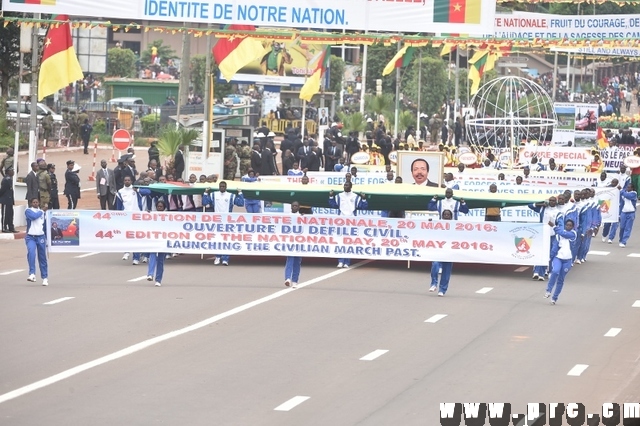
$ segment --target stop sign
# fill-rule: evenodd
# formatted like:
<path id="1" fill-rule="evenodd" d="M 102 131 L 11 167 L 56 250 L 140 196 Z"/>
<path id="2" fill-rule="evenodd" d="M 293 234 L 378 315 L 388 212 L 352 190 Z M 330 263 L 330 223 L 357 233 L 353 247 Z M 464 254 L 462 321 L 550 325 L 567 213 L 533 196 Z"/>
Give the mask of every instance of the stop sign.
<path id="1" fill-rule="evenodd" d="M 129 132 L 125 129 L 118 129 L 113 133 L 112 138 L 112 143 L 115 149 L 121 151 L 125 150 L 130 147 L 131 141 L 131 136 Z"/>

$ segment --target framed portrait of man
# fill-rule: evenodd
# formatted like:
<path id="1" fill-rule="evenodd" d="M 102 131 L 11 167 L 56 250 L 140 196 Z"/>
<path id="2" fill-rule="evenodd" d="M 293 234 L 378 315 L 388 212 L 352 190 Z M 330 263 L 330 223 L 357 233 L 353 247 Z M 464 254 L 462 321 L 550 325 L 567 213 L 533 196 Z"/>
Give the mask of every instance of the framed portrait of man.
<path id="1" fill-rule="evenodd" d="M 329 122 L 328 111 L 328 107 L 324 107 L 322 108 L 318 108 L 318 124 L 321 126 L 328 126 Z"/>
<path id="2" fill-rule="evenodd" d="M 398 176 L 401 176 L 405 184 L 410 184 L 433 187 L 440 187 L 443 181 L 444 163 L 444 154 L 440 152 L 406 151 L 399 151 L 397 163 L 398 167 Z"/>

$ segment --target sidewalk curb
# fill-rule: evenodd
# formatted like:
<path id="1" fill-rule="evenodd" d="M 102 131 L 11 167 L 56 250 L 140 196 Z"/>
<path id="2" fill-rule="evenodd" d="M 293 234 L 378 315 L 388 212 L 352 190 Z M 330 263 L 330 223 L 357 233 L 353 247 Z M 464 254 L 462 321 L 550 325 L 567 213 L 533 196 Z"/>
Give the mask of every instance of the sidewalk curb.
<path id="1" fill-rule="evenodd" d="M 24 239 L 26 235 L 26 232 L 20 231 L 22 232 L 14 233 L 0 233 L 0 240 L 7 240 Z"/>

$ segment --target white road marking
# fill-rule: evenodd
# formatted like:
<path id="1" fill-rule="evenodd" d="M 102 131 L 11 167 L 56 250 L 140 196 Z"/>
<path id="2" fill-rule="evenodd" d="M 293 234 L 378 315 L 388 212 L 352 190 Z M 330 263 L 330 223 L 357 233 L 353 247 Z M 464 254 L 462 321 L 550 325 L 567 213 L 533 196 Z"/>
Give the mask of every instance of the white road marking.
<path id="1" fill-rule="evenodd" d="M 136 278 L 128 280 L 128 282 L 134 282 L 141 281 L 147 279 L 147 275 L 146 275 L 144 276 L 143 276 Z"/>
<path id="2" fill-rule="evenodd" d="M 88 370 L 135 353 L 157 344 L 171 339 L 203 328 L 220 321 L 229 317 L 288 294 L 296 294 L 288 289 L 283 289 L 264 297 L 244 304 L 222 313 L 185 327 L 138 343 L 102 357 L 85 363 L 7 393 L 0 395 L 0 404 L 45 387 L 81 373 Z M 299 285 L 299 287 L 305 287 L 357 268 L 372 262 L 374 260 L 366 260 L 353 265 L 348 269 L 340 269 L 310 280 Z"/>
<path id="3" fill-rule="evenodd" d="M 569 376 L 580 376 L 589 366 L 590 365 L 582 364 L 577 364 L 566 374 Z"/>
<path id="4" fill-rule="evenodd" d="M 307 396 L 296 396 L 294 397 L 275 408 L 274 411 L 289 411 L 298 405 L 307 400 L 311 398 Z"/>
<path id="5" fill-rule="evenodd" d="M 378 349 L 360 358 L 360 360 L 365 361 L 371 361 L 375 359 L 388 352 L 388 350 L 386 350 Z"/>
<path id="6" fill-rule="evenodd" d="M 24 269 L 15 269 L 17 270 L 13 270 L 2 272 L 1 271 L 0 276 L 4 276 L 20 272 L 24 271 Z"/>
<path id="7" fill-rule="evenodd" d="M 640 257 L 640 253 L 630 253 L 632 254 L 628 254 L 627 257 L 633 257 L 635 258 Z"/>
<path id="8" fill-rule="evenodd" d="M 622 329 L 620 328 L 611 328 L 608 332 L 604 334 L 604 337 L 614 337 L 618 335 L 620 333 Z"/>
<path id="9" fill-rule="evenodd" d="M 446 314 L 437 314 L 424 321 L 427 323 L 435 323 L 444 318 L 448 315 Z"/>
<path id="10" fill-rule="evenodd" d="M 529 269 L 529 267 L 527 266 L 522 266 L 524 267 L 520 267 L 514 270 L 516 271 L 513 272 L 523 272 Z"/>
<path id="11" fill-rule="evenodd" d="M 640 300 L 636 300 L 633 304 L 632 307 L 640 307 Z"/>
<path id="12" fill-rule="evenodd" d="M 489 292 L 494 289 L 491 287 L 484 287 L 477 291 L 476 292 L 476 293 L 481 294 L 485 294 Z"/>
<path id="13" fill-rule="evenodd" d="M 84 258 L 99 254 L 101 253 L 99 252 L 89 252 L 91 253 L 87 253 L 75 256 L 75 258 Z"/>
<path id="14" fill-rule="evenodd" d="M 46 305 L 51 305 L 63 302 L 69 300 L 76 298 L 74 297 L 64 297 L 62 298 L 58 299 L 48 302 L 42 304 Z"/>
<path id="15" fill-rule="evenodd" d="M 604 256 L 608 255 L 611 253 L 607 251 L 593 251 L 593 250 L 588 252 L 589 255 Z"/>

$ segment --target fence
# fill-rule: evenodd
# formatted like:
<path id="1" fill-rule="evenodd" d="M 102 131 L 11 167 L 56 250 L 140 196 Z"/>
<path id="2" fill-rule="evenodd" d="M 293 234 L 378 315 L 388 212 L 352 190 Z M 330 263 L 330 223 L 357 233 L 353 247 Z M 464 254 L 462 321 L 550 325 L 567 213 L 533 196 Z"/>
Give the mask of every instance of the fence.
<path id="1" fill-rule="evenodd" d="M 264 118 L 259 121 L 260 127 L 265 126 L 271 131 L 279 135 L 285 135 L 286 129 L 290 127 L 297 128 L 301 127 L 301 120 L 273 119 L 271 120 Z M 318 127 L 316 121 L 307 119 L 305 123 L 306 129 L 306 133 L 309 135 L 317 135 Z"/>

